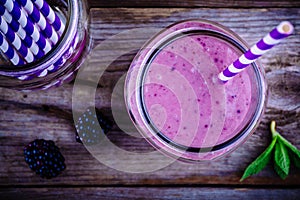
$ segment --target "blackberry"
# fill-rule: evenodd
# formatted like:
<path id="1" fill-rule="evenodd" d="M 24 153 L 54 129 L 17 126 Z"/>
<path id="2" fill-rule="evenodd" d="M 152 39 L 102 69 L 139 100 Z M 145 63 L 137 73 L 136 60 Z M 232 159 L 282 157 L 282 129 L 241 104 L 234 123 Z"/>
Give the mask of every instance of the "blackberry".
<path id="1" fill-rule="evenodd" d="M 80 116 L 75 124 L 76 130 L 76 141 L 82 143 L 86 145 L 92 145 L 96 144 L 100 142 L 102 137 L 104 136 L 103 133 L 105 134 L 109 132 L 111 130 L 112 126 L 111 122 L 104 117 L 103 114 L 96 110 L 96 113 L 92 111 L 92 107 L 90 107 Z"/>
<path id="2" fill-rule="evenodd" d="M 59 175 L 66 167 L 65 163 L 64 162 L 65 160 L 63 156 L 60 152 L 58 147 L 55 145 L 53 141 L 49 140 L 40 139 L 36 139 L 28 144 L 24 149 L 24 154 L 26 163 L 28 164 L 30 168 L 43 178 L 47 178 L 47 179 L 55 177 Z"/>

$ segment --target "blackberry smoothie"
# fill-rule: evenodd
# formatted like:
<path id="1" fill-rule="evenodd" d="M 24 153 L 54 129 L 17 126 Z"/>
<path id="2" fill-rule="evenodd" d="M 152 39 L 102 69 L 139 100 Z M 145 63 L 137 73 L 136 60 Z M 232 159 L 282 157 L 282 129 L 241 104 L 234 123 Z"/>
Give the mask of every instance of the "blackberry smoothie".
<path id="1" fill-rule="evenodd" d="M 126 94 L 125 98 L 131 118 L 138 129 L 153 146 L 165 153 L 174 157 L 189 161 L 208 160 L 218 157 L 234 149 L 246 139 L 253 131 L 260 118 L 264 106 L 265 91 L 263 79 L 260 69 L 255 63 L 233 79 L 224 84 L 219 82 L 217 75 L 241 55 L 246 48 L 240 38 L 223 27 L 207 21 L 194 21 L 181 22 L 170 27 L 152 39 L 136 57 L 131 66 L 127 78 L 125 88 Z"/>

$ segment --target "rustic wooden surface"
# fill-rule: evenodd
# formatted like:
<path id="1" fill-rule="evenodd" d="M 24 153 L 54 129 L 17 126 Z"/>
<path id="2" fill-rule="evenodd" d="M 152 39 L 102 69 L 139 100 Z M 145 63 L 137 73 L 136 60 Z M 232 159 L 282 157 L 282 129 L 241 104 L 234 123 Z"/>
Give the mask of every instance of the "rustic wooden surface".
<path id="1" fill-rule="evenodd" d="M 90 6 L 95 7 L 175 7 L 179 8 L 183 7 L 188 8 L 202 7 L 209 8 L 225 8 L 229 7 L 240 8 L 252 8 L 281 7 L 299 7 L 300 1 L 298 0 L 290 0 L 286 1 L 272 0 L 265 1 L 261 0 L 224 0 L 205 1 L 193 0 L 184 1 L 176 0 L 167 0 L 163 1 L 155 0 L 139 0 L 141 1 L 133 0 L 122 1 L 116 0 L 99 1 L 93 0 L 88 0 Z"/>
<path id="2" fill-rule="evenodd" d="M 75 142 L 74 137 L 75 130 L 72 115 L 72 95 L 73 83 L 66 84 L 61 87 L 47 91 L 23 92 L 0 88 L 0 195 L 1 199 L 111 199 L 198 199 L 202 198 L 209 199 L 223 198 L 230 199 L 238 199 L 242 198 L 251 199 L 259 198 L 268 199 L 298 199 L 300 194 L 300 170 L 292 167 L 289 177 L 285 180 L 281 180 L 275 173 L 271 165 L 267 166 L 262 172 L 242 182 L 238 182 L 245 167 L 264 150 L 270 141 L 269 124 L 271 120 L 276 120 L 280 132 L 300 149 L 300 30 L 300 1 L 289 1 L 284 3 L 280 1 L 231 1 L 224 3 L 220 1 L 176 1 L 90 1 L 94 8 L 90 11 L 91 21 L 91 28 L 90 33 L 94 40 L 95 45 L 121 32 L 135 28 L 162 28 L 180 20 L 194 18 L 202 18 L 212 20 L 227 26 L 244 38 L 249 44 L 253 44 L 279 22 L 283 20 L 289 20 L 296 26 L 295 34 L 260 59 L 266 70 L 266 75 L 269 86 L 269 94 L 266 112 L 261 123 L 256 131 L 244 144 L 231 154 L 216 161 L 201 163 L 193 165 L 176 162 L 165 168 L 151 173 L 135 174 L 121 172 L 107 167 L 99 162 L 89 154 L 83 145 Z M 49 180 L 41 179 L 30 170 L 24 161 L 23 154 L 23 146 L 36 138 L 53 139 L 66 159 L 67 168 L 59 177 Z M 100 80 L 96 98 L 96 106 L 106 111 L 106 116 L 111 117 L 111 93 L 116 83 L 126 72 L 136 50 L 120 57 L 110 65 L 109 69 Z M 110 135 L 113 142 L 125 149 L 131 151 L 151 151 L 152 147 L 141 139 L 127 136 L 115 125 Z M 137 38 L 133 36 L 120 43 L 128 44 L 135 43 L 141 44 L 150 37 L 146 34 Z M 103 57 L 114 53 L 111 49 L 99 51 L 95 49 L 92 53 Z M 102 60 L 98 63 L 96 58 L 93 62 L 100 65 Z"/>

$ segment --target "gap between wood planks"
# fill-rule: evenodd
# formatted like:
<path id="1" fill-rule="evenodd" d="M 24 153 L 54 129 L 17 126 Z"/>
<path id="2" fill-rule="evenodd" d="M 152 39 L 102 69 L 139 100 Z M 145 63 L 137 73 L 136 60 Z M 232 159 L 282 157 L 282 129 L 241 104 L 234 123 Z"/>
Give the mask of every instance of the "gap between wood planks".
<path id="1" fill-rule="evenodd" d="M 274 0 L 268 1 L 252 1 L 248 0 L 244 1 L 235 1 L 213 0 L 202 1 L 196 0 L 188 0 L 184 1 L 178 0 L 167 0 L 163 1 L 153 0 L 142 0 L 138 1 L 132 0 L 123 1 L 113 0 L 102 1 L 94 0 L 88 0 L 88 2 L 91 7 L 112 8 L 121 7 L 144 8 L 151 8 L 149 7 L 158 8 L 215 8 L 264 8 L 279 7 L 283 8 L 296 7 L 300 7 L 300 1 L 296 1 L 292 0 L 284 1 L 282 2 Z"/>
<path id="2" fill-rule="evenodd" d="M 227 188 L 234 189 L 232 188 L 241 189 L 248 189 L 246 188 L 253 189 L 299 189 L 300 185 L 264 185 L 244 184 L 240 183 L 242 184 L 234 184 L 230 185 L 226 184 L 181 184 L 183 185 L 177 184 L 160 184 L 162 185 L 157 184 L 153 185 L 149 184 L 139 185 L 131 184 L 129 185 L 117 184 L 95 185 L 97 184 L 89 185 L 67 185 L 63 184 L 51 185 L 0 185 L 0 192 L 2 190 L 1 189 L 18 188 L 112 188 L 110 187 L 117 188 L 171 188 L 223 188 Z"/>

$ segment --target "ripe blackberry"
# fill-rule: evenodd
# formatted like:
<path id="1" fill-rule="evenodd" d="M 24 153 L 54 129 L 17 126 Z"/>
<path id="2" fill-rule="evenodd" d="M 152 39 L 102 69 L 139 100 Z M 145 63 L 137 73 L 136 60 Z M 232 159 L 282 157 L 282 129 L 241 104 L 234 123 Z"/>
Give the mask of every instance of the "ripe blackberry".
<path id="1" fill-rule="evenodd" d="M 100 112 L 96 111 L 96 113 L 91 110 L 94 110 L 90 107 L 80 116 L 75 124 L 76 130 L 77 131 L 76 136 L 76 141 L 82 143 L 86 145 L 92 145 L 96 144 L 100 142 L 102 137 L 104 136 L 103 133 L 105 134 L 109 132 L 111 130 L 112 126 L 111 122 L 104 117 Z"/>
<path id="2" fill-rule="evenodd" d="M 43 178 L 52 178 L 58 176 L 66 167 L 64 161 L 65 160 L 63 156 L 60 152 L 58 147 L 55 145 L 53 141 L 49 140 L 40 139 L 36 139 L 30 143 L 26 146 L 25 145 L 24 152 L 25 160 L 29 167 Z"/>

